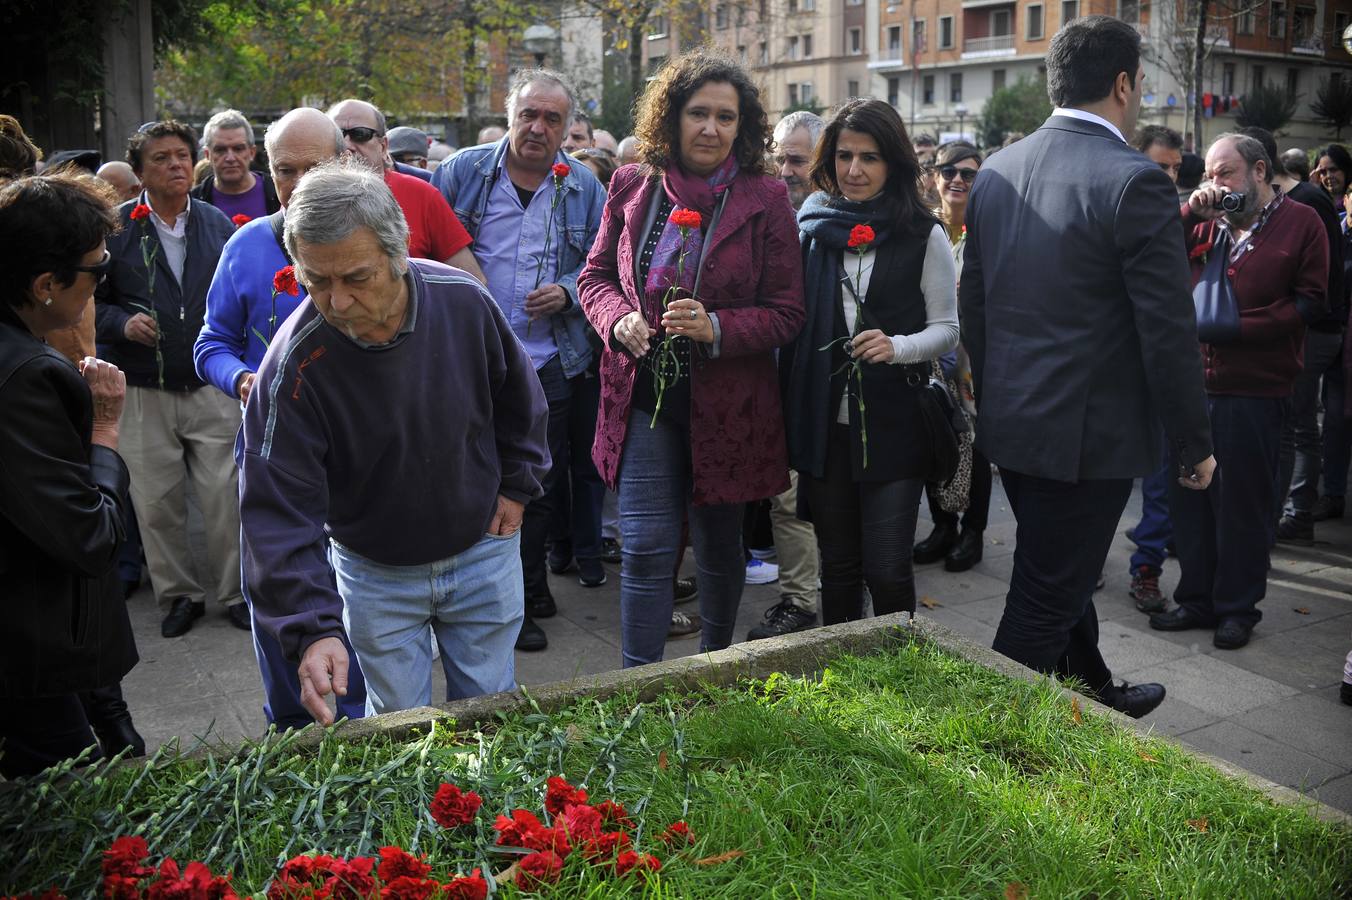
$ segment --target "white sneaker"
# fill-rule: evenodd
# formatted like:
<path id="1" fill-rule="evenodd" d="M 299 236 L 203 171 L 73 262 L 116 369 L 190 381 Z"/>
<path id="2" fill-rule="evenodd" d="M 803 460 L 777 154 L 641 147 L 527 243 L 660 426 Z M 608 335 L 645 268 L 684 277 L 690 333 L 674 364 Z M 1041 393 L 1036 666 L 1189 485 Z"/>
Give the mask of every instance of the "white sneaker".
<path id="1" fill-rule="evenodd" d="M 754 585 L 768 584 L 778 580 L 779 574 L 779 568 L 776 564 L 753 558 L 746 564 L 746 583 Z"/>

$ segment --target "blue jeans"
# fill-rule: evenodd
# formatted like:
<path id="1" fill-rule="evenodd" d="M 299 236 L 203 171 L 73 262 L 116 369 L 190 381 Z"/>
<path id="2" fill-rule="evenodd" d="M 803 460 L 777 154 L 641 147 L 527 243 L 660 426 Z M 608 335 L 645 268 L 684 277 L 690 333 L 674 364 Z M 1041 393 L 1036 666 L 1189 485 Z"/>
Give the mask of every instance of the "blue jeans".
<path id="1" fill-rule="evenodd" d="M 622 657 L 625 668 L 662 660 L 673 609 L 673 576 L 680 547 L 684 512 L 688 509 L 691 537 L 696 557 L 702 625 L 701 652 L 723 649 L 730 645 L 746 574 L 741 538 L 744 503 L 697 506 L 690 503 L 692 480 L 689 429 L 660 420 L 650 429 L 651 415 L 637 408 L 631 411 L 619 475 L 620 528 L 622 537 L 621 594 Z"/>
<path id="2" fill-rule="evenodd" d="M 524 605 L 521 583 L 520 532 L 507 537 L 484 535 L 477 544 L 449 558 L 425 565 L 387 567 L 367 559 L 332 540 L 330 557 L 344 604 L 343 622 L 366 678 L 368 715 L 427 705 L 431 702 L 431 647 L 426 635 L 430 626 L 439 645 L 449 700 L 515 689 L 514 646 L 523 619 Z"/>
<path id="3" fill-rule="evenodd" d="M 1174 537 L 1168 502 L 1168 487 L 1174 473 L 1167 452 L 1163 467 L 1142 480 L 1142 515 L 1134 530 L 1134 536 L 1137 547 L 1130 560 L 1130 571 L 1134 572 L 1142 565 L 1148 566 L 1157 572 L 1161 571 L 1167 554 L 1167 546 Z"/>

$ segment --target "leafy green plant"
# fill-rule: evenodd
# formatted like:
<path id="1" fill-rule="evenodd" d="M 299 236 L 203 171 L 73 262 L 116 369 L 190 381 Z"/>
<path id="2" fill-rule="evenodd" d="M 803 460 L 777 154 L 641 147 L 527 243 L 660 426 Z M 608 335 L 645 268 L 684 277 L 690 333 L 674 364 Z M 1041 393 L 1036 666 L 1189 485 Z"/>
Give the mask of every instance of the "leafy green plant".
<path id="1" fill-rule="evenodd" d="M 984 105 L 976 126 L 977 136 L 983 147 L 992 148 L 1001 146 L 1007 136 L 1012 133 L 1028 134 L 1036 130 L 1051 115 L 1052 107 L 1047 95 L 1046 82 L 1041 79 L 1020 78 L 1016 83 L 993 92 Z"/>
<path id="2" fill-rule="evenodd" d="M 1341 140 L 1341 129 L 1352 123 L 1352 81 L 1331 78 L 1321 81 L 1316 91 L 1316 99 L 1310 103 L 1311 111 L 1324 123 L 1335 129 L 1335 140 Z"/>
<path id="3" fill-rule="evenodd" d="M 1265 129 L 1275 135 L 1293 118 L 1298 106 L 1298 94 L 1289 93 L 1285 88 L 1273 84 L 1263 83 L 1252 88 L 1249 93 L 1242 97 L 1239 111 L 1236 118 L 1237 124 L 1241 127 L 1257 127 Z"/>

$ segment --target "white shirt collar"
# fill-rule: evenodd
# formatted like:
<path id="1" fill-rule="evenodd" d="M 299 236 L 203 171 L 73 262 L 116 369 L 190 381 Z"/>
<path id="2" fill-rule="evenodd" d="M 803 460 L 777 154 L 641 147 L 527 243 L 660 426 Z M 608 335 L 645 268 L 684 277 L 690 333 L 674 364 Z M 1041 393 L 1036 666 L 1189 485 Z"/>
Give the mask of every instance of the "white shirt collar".
<path id="1" fill-rule="evenodd" d="M 1053 110 L 1053 116 L 1064 116 L 1099 125 L 1106 128 L 1120 140 L 1126 143 L 1125 138 L 1119 128 L 1111 122 L 1095 114 L 1080 109 L 1058 107 Z"/>
<path id="2" fill-rule="evenodd" d="M 175 224 L 171 227 L 162 219 L 150 204 L 147 193 L 143 191 L 139 202 L 144 204 L 149 208 L 152 220 L 158 230 L 178 239 L 185 235 L 187 222 L 190 211 L 192 199 L 190 194 L 181 214 L 176 217 Z"/>

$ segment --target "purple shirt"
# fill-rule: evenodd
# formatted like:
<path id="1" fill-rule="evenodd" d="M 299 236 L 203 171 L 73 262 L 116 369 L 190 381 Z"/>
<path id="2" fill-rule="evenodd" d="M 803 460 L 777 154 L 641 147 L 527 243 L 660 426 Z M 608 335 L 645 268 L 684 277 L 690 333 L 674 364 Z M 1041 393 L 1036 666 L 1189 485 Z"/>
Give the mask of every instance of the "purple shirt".
<path id="1" fill-rule="evenodd" d="M 267 216 L 267 212 L 264 191 L 264 183 L 262 177 L 255 173 L 255 183 L 251 189 L 241 194 L 226 194 L 215 187 L 211 190 L 210 203 L 231 219 L 240 214 L 248 216 L 252 219 Z"/>

